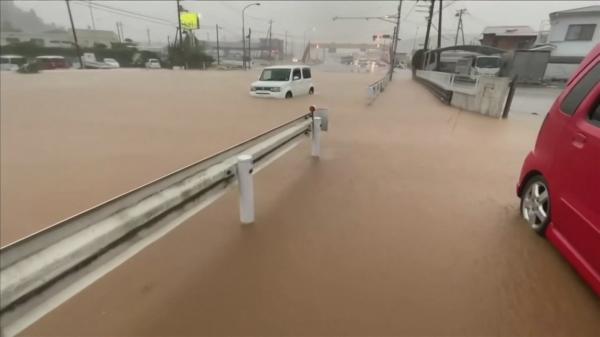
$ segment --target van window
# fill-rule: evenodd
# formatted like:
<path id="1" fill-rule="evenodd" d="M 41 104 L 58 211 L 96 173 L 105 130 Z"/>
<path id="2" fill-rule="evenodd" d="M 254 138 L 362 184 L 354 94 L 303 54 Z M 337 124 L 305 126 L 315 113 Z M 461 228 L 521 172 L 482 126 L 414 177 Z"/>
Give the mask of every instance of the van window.
<path id="1" fill-rule="evenodd" d="M 307 79 L 310 78 L 311 78 L 311 69 L 309 68 L 303 68 L 302 71 L 303 78 Z"/>
<path id="2" fill-rule="evenodd" d="M 293 75 L 292 78 L 296 77 L 301 78 L 301 72 L 299 68 L 295 68 L 293 71 Z"/>
<path id="3" fill-rule="evenodd" d="M 600 83 L 600 64 L 596 64 L 584 77 L 580 79 L 580 80 L 568 94 L 564 99 L 560 107 L 561 111 L 569 115 L 573 115 L 577 109 L 579 105 L 596 84 Z"/>

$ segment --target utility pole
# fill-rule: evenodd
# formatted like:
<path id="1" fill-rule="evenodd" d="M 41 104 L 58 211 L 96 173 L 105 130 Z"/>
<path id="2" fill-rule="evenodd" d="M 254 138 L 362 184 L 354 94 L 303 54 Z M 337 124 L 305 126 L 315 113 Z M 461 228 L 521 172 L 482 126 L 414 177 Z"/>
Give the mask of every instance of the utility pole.
<path id="1" fill-rule="evenodd" d="M 251 45 L 251 28 L 249 28 L 248 33 L 248 68 L 251 68 L 252 66 Z"/>
<path id="2" fill-rule="evenodd" d="M 438 49 L 441 48 L 442 29 L 442 11 L 443 9 L 442 4 L 442 0 L 438 0 L 439 5 L 438 22 L 438 32 L 437 47 Z"/>
<path id="3" fill-rule="evenodd" d="M 272 20 L 269 21 L 268 39 L 269 52 L 268 54 L 269 60 L 271 60 L 272 52 Z"/>
<path id="4" fill-rule="evenodd" d="M 120 29 L 120 33 L 123 41 L 125 41 L 126 38 L 125 37 L 123 28 L 123 24 L 122 22 L 118 22 Z"/>
<path id="5" fill-rule="evenodd" d="M 436 0 L 431 0 L 431 4 L 430 4 L 428 20 L 425 40 L 424 47 L 425 51 L 426 50 L 428 49 L 430 32 L 432 20 L 434 5 L 434 1 Z"/>
<path id="6" fill-rule="evenodd" d="M 182 58 L 183 56 L 183 41 L 181 23 L 181 9 L 180 0 L 178 0 L 176 1 L 177 7 L 178 24 L 179 40 L 179 47 Z"/>
<path id="7" fill-rule="evenodd" d="M 95 22 L 93 14 L 93 11 L 91 5 L 91 0 L 88 0 L 88 6 L 90 14 L 92 25 L 92 27 L 95 31 L 96 29 Z"/>
<path id="8" fill-rule="evenodd" d="M 392 45 L 392 54 L 390 60 L 391 61 L 390 66 L 390 70 L 389 79 L 391 82 L 393 75 L 393 73 L 396 61 L 396 56 L 397 46 L 399 38 L 400 25 L 401 13 L 402 0 L 399 0 L 397 15 L 396 25 L 394 31 Z"/>
<path id="9" fill-rule="evenodd" d="M 284 48 L 284 60 L 287 55 L 288 53 L 288 44 L 287 37 L 288 33 L 286 29 L 285 33 Z"/>
<path id="10" fill-rule="evenodd" d="M 217 58 L 217 65 L 220 65 L 220 56 L 219 39 L 219 27 L 217 23 L 216 26 L 216 40 Z"/>
<path id="11" fill-rule="evenodd" d="M 151 45 L 150 31 L 148 27 L 147 29 L 147 35 L 148 45 Z"/>
<path id="12" fill-rule="evenodd" d="M 82 61 L 79 44 L 78 43 L 76 32 L 72 16 L 69 0 L 65 0 L 71 25 L 73 37 L 74 37 L 74 42 L 76 49 L 76 51 L 80 65 L 80 69 L 84 69 L 84 65 Z"/>
<path id="13" fill-rule="evenodd" d="M 114 23 L 116 24 L 117 33 L 119 40 L 119 42 L 123 42 L 122 40 L 119 24 L 119 22 Z"/>
<path id="14" fill-rule="evenodd" d="M 464 13 L 466 13 L 467 10 L 465 8 L 457 10 L 455 16 L 459 18 L 458 21 L 456 34 L 455 39 L 455 46 L 457 45 L 458 39 L 458 35 L 459 31 L 461 32 L 462 36 L 462 42 L 464 46 L 464 33 L 462 17 Z"/>
<path id="15" fill-rule="evenodd" d="M 420 26 L 417 26 L 415 33 L 415 35 L 413 41 L 412 51 L 414 51 L 416 46 L 416 44 L 418 33 Z"/>

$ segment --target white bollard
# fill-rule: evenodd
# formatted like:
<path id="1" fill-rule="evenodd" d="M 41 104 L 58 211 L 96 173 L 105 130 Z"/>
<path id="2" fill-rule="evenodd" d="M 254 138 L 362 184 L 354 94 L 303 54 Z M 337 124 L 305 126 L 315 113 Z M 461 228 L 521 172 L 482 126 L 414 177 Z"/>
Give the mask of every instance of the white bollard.
<path id="1" fill-rule="evenodd" d="M 312 134 L 312 156 L 315 157 L 319 157 L 320 155 L 320 149 L 321 127 L 321 117 L 314 117 L 313 119 Z"/>
<path id="2" fill-rule="evenodd" d="M 250 155 L 239 155 L 237 165 L 237 174 L 240 194 L 239 198 L 240 206 L 240 221 L 244 224 L 250 224 L 254 222 L 255 218 L 253 182 L 252 174 L 253 166 L 253 157 Z"/>

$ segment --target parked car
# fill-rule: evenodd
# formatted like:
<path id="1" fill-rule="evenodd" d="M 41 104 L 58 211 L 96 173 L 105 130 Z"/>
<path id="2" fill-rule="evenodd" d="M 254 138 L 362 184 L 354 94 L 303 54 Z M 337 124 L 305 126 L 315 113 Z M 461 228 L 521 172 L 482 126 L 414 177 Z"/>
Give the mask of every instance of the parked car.
<path id="1" fill-rule="evenodd" d="M 151 58 L 145 63 L 145 67 L 149 69 L 160 69 L 161 67 L 160 61 L 157 59 Z"/>
<path id="2" fill-rule="evenodd" d="M 38 63 L 39 69 L 45 70 L 62 69 L 66 69 L 70 67 L 66 59 L 62 56 L 53 56 L 47 55 L 49 56 L 40 56 L 36 57 L 36 62 Z"/>
<path id="3" fill-rule="evenodd" d="M 250 95 L 258 97 L 291 98 L 295 96 L 306 95 L 310 95 L 314 94 L 314 85 L 312 80 L 311 67 L 304 65 L 289 65 L 287 66 L 274 66 L 264 68 L 258 80 L 252 83 L 250 89 Z"/>
<path id="4" fill-rule="evenodd" d="M 19 67 L 26 63 L 26 59 L 22 56 L 18 55 L 0 55 L 0 70 L 5 71 L 16 71 L 20 68 Z"/>
<path id="5" fill-rule="evenodd" d="M 597 45 L 582 62 L 552 106 L 542 125 L 534 148 L 525 159 L 517 186 L 517 194 L 521 199 L 520 210 L 523 217 L 534 231 L 547 237 L 591 286 L 596 293 L 600 296 L 600 106 L 600 45 Z"/>
<path id="6" fill-rule="evenodd" d="M 103 62 L 112 68 L 120 68 L 120 64 L 115 59 L 111 58 L 104 58 Z"/>

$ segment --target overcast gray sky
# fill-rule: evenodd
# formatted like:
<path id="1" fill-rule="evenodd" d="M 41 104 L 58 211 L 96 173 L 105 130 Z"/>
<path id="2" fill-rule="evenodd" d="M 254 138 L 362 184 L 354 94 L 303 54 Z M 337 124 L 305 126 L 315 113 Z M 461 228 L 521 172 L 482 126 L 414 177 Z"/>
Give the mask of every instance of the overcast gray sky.
<path id="1" fill-rule="evenodd" d="M 287 30 L 289 38 L 295 40 L 296 50 L 301 45 L 305 33 L 311 41 L 367 42 L 375 33 L 391 33 L 393 25 L 378 20 L 360 21 L 353 20 L 333 21 L 333 16 L 382 16 L 396 13 L 398 1 L 260 1 L 262 6 L 249 8 L 246 12 L 246 26 L 252 28 L 253 36 L 264 37 L 268 28 L 269 20 L 273 20 L 273 36 L 282 38 Z M 538 31 L 542 20 L 548 20 L 548 14 L 555 11 L 598 4 L 594 1 L 456 1 L 444 0 L 444 6 L 450 5 L 443 10 L 443 30 L 445 34 L 455 34 L 457 20 L 454 16 L 457 9 L 466 8 L 469 14 L 463 17 L 465 33 L 479 34 L 487 25 L 528 25 Z M 125 35 L 137 41 L 146 41 L 146 30 L 149 29 L 152 41 L 166 41 L 168 35 L 173 37 L 177 20 L 176 1 L 94 1 L 92 3 L 114 7 L 171 21 L 173 25 L 148 22 L 98 9 L 92 9 L 97 29 L 116 30 L 115 25 L 117 21 L 122 21 Z M 200 39 L 215 39 L 215 24 L 225 27 L 219 36 L 229 41 L 241 39 L 241 9 L 251 1 L 203 1 L 181 0 L 182 5 L 188 10 L 202 13 L 201 30 L 196 33 Z M 61 0 L 54 1 L 16 1 L 17 6 L 26 10 L 33 8 L 44 21 L 67 27 L 69 23 L 65 3 Z M 413 38 L 419 25 L 419 36 L 425 32 L 425 13 L 419 12 L 419 6 L 426 6 L 425 2 L 405 0 L 402 6 L 401 38 L 408 39 Z M 85 1 L 71 1 L 76 28 L 86 28 L 91 25 L 90 11 Z"/>

